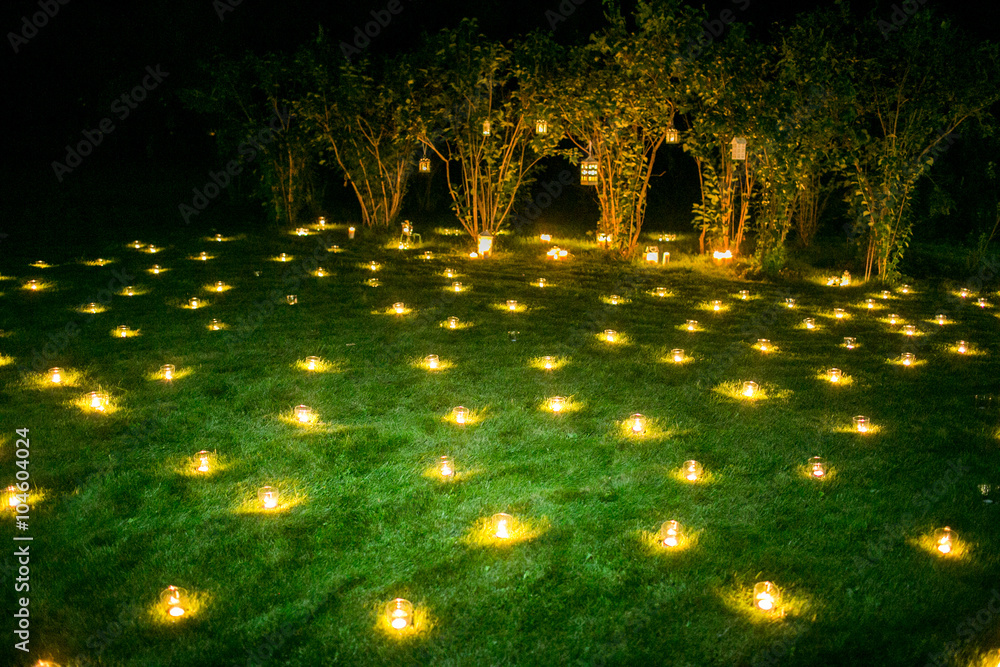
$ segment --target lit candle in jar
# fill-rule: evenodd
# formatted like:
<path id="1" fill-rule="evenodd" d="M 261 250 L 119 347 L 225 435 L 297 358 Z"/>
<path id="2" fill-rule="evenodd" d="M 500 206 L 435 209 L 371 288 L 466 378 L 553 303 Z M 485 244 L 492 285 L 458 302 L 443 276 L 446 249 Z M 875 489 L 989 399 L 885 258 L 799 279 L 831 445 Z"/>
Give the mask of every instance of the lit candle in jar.
<path id="1" fill-rule="evenodd" d="M 439 458 L 438 471 L 442 478 L 453 479 L 455 475 L 455 467 L 452 457 L 444 455 Z"/>
<path id="2" fill-rule="evenodd" d="M 126 338 L 129 332 L 129 327 L 126 325 L 121 325 L 116 328 L 117 337 Z"/>
<path id="3" fill-rule="evenodd" d="M 454 275 L 454 270 L 450 268 L 446 268 L 444 272 L 445 276 L 448 278 L 453 278 L 455 274 Z"/>
<path id="4" fill-rule="evenodd" d="M 222 281 L 218 281 L 215 285 L 215 290 L 218 292 L 223 292 L 225 289 L 225 283 Z"/>
<path id="5" fill-rule="evenodd" d="M 637 434 L 643 433 L 645 429 L 645 418 L 642 414 L 636 413 L 629 418 L 629 427 L 632 433 Z"/>
<path id="6" fill-rule="evenodd" d="M 856 432 L 861 433 L 865 433 L 869 432 L 870 428 L 870 422 L 868 418 L 864 416 L 854 416 L 853 421 Z"/>
<path id="7" fill-rule="evenodd" d="M 904 325 L 903 330 L 904 335 L 908 336 L 912 336 L 916 334 L 916 327 L 913 325 Z"/>
<path id="8" fill-rule="evenodd" d="M 90 392 L 87 396 L 88 404 L 91 409 L 98 411 L 105 411 L 106 407 L 106 399 L 104 395 L 98 392 Z"/>
<path id="9" fill-rule="evenodd" d="M 286 300 L 289 306 L 290 305 L 296 305 L 297 303 L 297 295 L 291 294 L 287 295 L 286 296 Z"/>
<path id="10" fill-rule="evenodd" d="M 887 290 L 882 290 L 884 291 L 881 291 L 880 295 L 882 299 L 889 299 L 891 296 L 891 291 Z"/>
<path id="11" fill-rule="evenodd" d="M 158 274 L 160 273 L 162 269 L 161 268 L 158 264 L 154 264 L 151 270 L 153 274 Z"/>
<path id="12" fill-rule="evenodd" d="M 407 600 L 401 598 L 397 598 L 386 605 L 386 618 L 389 624 L 394 630 L 403 631 L 412 625 L 413 621 L 413 605 Z"/>
<path id="13" fill-rule="evenodd" d="M 787 308 L 794 308 L 796 304 L 796 300 L 793 298 L 786 298 L 785 300 L 785 304 Z"/>
<path id="14" fill-rule="evenodd" d="M 501 539 L 509 539 L 511 526 L 513 519 L 511 515 L 504 513 L 498 513 L 492 517 L 493 533 L 494 537 Z"/>
<path id="15" fill-rule="evenodd" d="M 425 356 L 425 364 L 429 370 L 434 370 L 438 369 L 439 365 L 439 359 L 438 355 L 432 355 Z"/>
<path id="16" fill-rule="evenodd" d="M 311 408 L 304 405 L 300 405 L 295 408 L 294 413 L 295 420 L 301 423 L 308 423 L 314 420 L 315 416 Z"/>
<path id="17" fill-rule="evenodd" d="M 958 341 L 957 346 L 957 351 L 959 354 L 963 354 L 967 353 L 968 349 L 968 343 L 965 341 Z"/>
<path id="18" fill-rule="evenodd" d="M 545 242 L 551 242 L 552 238 L 550 234 L 540 234 L 540 241 Z"/>
<path id="19" fill-rule="evenodd" d="M 839 383 L 842 377 L 842 371 L 837 368 L 832 368 L 827 371 L 828 380 L 832 383 Z"/>
<path id="20" fill-rule="evenodd" d="M 673 349 L 671 352 L 671 357 L 674 363 L 680 363 L 684 361 L 684 349 Z"/>
<path id="21" fill-rule="evenodd" d="M 396 314 L 402 314 L 405 310 L 405 306 L 403 302 L 398 302 L 393 305 L 393 309 Z"/>
<path id="22" fill-rule="evenodd" d="M 698 323 L 696 320 L 687 320 L 685 325 L 686 331 L 692 332 L 697 329 Z"/>
<path id="23" fill-rule="evenodd" d="M 901 286 L 900 290 L 903 294 L 907 294 L 911 292 L 912 290 L 911 286 L 909 285 L 905 284 Z"/>
<path id="24" fill-rule="evenodd" d="M 201 304 L 200 300 L 196 297 L 190 297 L 188 304 L 191 309 L 195 309 L 199 308 Z"/>
<path id="25" fill-rule="evenodd" d="M 282 252 L 284 253 L 280 253 L 279 257 L 279 261 L 283 262 L 287 262 L 289 258 L 287 254 L 287 253 Z"/>
<path id="26" fill-rule="evenodd" d="M 460 282 L 453 282 L 452 284 L 452 288 L 454 292 L 461 292 L 463 288 L 462 283 Z"/>
<path id="27" fill-rule="evenodd" d="M 935 316 L 935 320 L 939 325 L 943 325 L 947 323 L 947 316 L 944 314 L 939 314 Z"/>
<path id="28" fill-rule="evenodd" d="M 769 581 L 764 581 L 756 583 L 753 594 L 754 604 L 757 608 L 763 611 L 768 612 L 775 610 L 780 599 L 780 594 L 775 584 Z"/>
<path id="29" fill-rule="evenodd" d="M 678 521 L 674 520 L 664 521 L 660 528 L 658 536 L 660 542 L 664 547 L 671 548 L 678 546 L 681 532 L 681 526 Z"/>
<path id="30" fill-rule="evenodd" d="M 875 305 L 875 300 L 870 298 L 865 300 L 865 305 L 868 310 L 870 310 L 874 309 Z"/>
<path id="31" fill-rule="evenodd" d="M 213 239 L 217 242 L 223 242 L 224 238 L 222 234 L 218 233 L 217 233 Z"/>
<path id="32" fill-rule="evenodd" d="M 609 298 L 611 305 L 619 305 L 621 298 L 619 295 L 611 295 Z"/>
<path id="33" fill-rule="evenodd" d="M 844 337 L 843 343 L 845 348 L 851 350 L 855 349 L 856 345 L 856 339 L 852 337 Z"/>
<path id="34" fill-rule="evenodd" d="M 767 352 L 771 351 L 771 343 L 769 339 L 758 339 L 757 343 L 758 347 L 761 352 Z"/>
<path id="35" fill-rule="evenodd" d="M 468 409 L 462 406 L 458 406 L 453 411 L 455 422 L 460 425 L 466 424 L 469 412 Z"/>
<path id="36" fill-rule="evenodd" d="M 843 308 L 834 308 L 833 312 L 836 319 L 842 319 L 845 317 L 846 313 Z"/>
<path id="37" fill-rule="evenodd" d="M 210 326 L 211 330 L 220 330 L 221 328 L 221 324 L 218 319 L 213 319 L 211 322 Z"/>
<path id="38" fill-rule="evenodd" d="M 325 277 L 326 275 L 325 269 L 322 267 L 318 267 L 316 272 L 316 276 L 319 277 Z"/>
<path id="39" fill-rule="evenodd" d="M 806 318 L 802 321 L 805 328 L 810 330 L 815 329 L 815 323 L 813 318 Z"/>
<path id="40" fill-rule="evenodd" d="M 758 384 L 753 381 L 747 381 L 743 383 L 741 393 L 744 397 L 751 398 L 755 397 L 758 391 Z"/>
<path id="41" fill-rule="evenodd" d="M 353 226 L 349 226 L 348 231 L 349 235 L 349 239 L 354 239 L 355 237 L 356 228 Z"/>
<path id="42" fill-rule="evenodd" d="M 901 355 L 901 363 L 905 366 L 912 366 L 915 362 L 915 354 L 907 352 Z"/>
<path id="43" fill-rule="evenodd" d="M 92 302 L 87 305 L 86 310 L 89 313 L 94 314 L 98 312 L 98 304 Z"/>
<path id="44" fill-rule="evenodd" d="M 517 301 L 515 300 L 509 300 L 506 302 L 506 306 L 509 311 L 516 311 L 517 309 Z"/>
<path id="45" fill-rule="evenodd" d="M 199 258 L 200 260 L 205 261 L 208 259 L 208 254 L 204 251 L 200 253 Z"/>
<path id="46" fill-rule="evenodd" d="M 162 375 L 163 379 L 167 381 L 171 381 L 174 377 L 175 367 L 171 364 L 167 364 L 162 366 L 160 370 Z"/>
<path id="47" fill-rule="evenodd" d="M 134 286 L 127 286 L 124 290 L 124 295 L 129 296 L 133 296 L 135 295 L 135 291 Z"/>
<path id="48" fill-rule="evenodd" d="M 447 319 L 447 325 L 449 329 L 456 329 L 459 323 L 459 318 L 452 316 Z"/>
<path id="49" fill-rule="evenodd" d="M 264 509 L 274 509 L 278 506 L 279 492 L 276 488 L 269 486 L 263 486 L 258 491 L 258 499 L 260 506 Z"/>
<path id="50" fill-rule="evenodd" d="M 934 537 L 935 547 L 941 554 L 946 555 L 951 553 L 957 535 L 947 526 L 937 531 Z"/>
<path id="51" fill-rule="evenodd" d="M 811 458 L 810 458 L 808 463 L 809 473 L 813 478 L 822 478 L 826 476 L 826 467 L 821 457 L 816 456 Z"/>
<path id="52" fill-rule="evenodd" d="M 667 289 L 664 287 L 658 287 L 655 289 L 655 293 L 657 297 L 666 297 L 667 295 Z"/>
<path id="53" fill-rule="evenodd" d="M 561 396 L 557 396 L 549 399 L 549 407 L 551 411 L 557 413 L 561 412 L 564 408 L 566 399 Z"/>
<path id="54" fill-rule="evenodd" d="M 545 278 L 539 278 L 537 282 L 538 287 L 543 288 L 547 285 L 547 282 Z"/>
<path id="55" fill-rule="evenodd" d="M 308 356 L 306 359 L 306 364 L 307 370 L 311 371 L 315 371 L 319 366 L 320 362 L 320 358 L 317 356 Z"/>
<path id="56" fill-rule="evenodd" d="M 197 471 L 202 473 L 210 471 L 210 463 L 211 453 L 206 450 L 202 450 L 195 455 L 195 458 L 198 464 Z"/>
<path id="57" fill-rule="evenodd" d="M 890 325 L 894 325 L 898 324 L 901 320 L 901 318 L 896 314 L 890 314 L 888 318 L 889 322 Z"/>
<path id="58" fill-rule="evenodd" d="M 741 300 L 748 300 L 750 297 L 750 292 L 747 290 L 740 290 L 739 293 Z"/>
<path id="59" fill-rule="evenodd" d="M 161 601 L 168 615 L 174 618 L 178 618 L 186 614 L 188 605 L 187 602 L 188 595 L 185 589 L 174 586 L 170 586 L 160 594 Z"/>
<path id="60" fill-rule="evenodd" d="M 713 300 L 711 303 L 712 311 L 716 312 L 720 311 L 722 307 L 722 303 L 721 300 Z"/>
<path id="61" fill-rule="evenodd" d="M 962 298 L 966 298 L 970 296 L 970 290 L 967 288 L 962 288 L 960 291 L 959 296 Z"/>
<path id="62" fill-rule="evenodd" d="M 605 330 L 604 335 L 605 340 L 609 343 L 614 343 L 617 338 L 617 332 L 613 330 L 607 329 L 609 330 Z"/>
<path id="63" fill-rule="evenodd" d="M 699 480 L 702 475 L 703 471 L 702 465 L 698 462 L 694 460 L 689 460 L 684 463 L 682 471 L 683 476 L 687 481 L 694 482 Z"/>
<path id="64" fill-rule="evenodd" d="M 37 280 L 33 279 L 32 279 L 27 282 L 27 287 L 31 290 L 35 290 L 39 289 L 39 284 Z"/>
<path id="65" fill-rule="evenodd" d="M 48 373 L 49 375 L 50 382 L 57 384 L 62 383 L 62 369 L 58 367 L 55 367 L 50 369 Z"/>
<path id="66" fill-rule="evenodd" d="M 542 360 L 543 364 L 543 368 L 546 370 L 551 370 L 553 367 L 553 358 L 550 356 L 544 356 Z"/>

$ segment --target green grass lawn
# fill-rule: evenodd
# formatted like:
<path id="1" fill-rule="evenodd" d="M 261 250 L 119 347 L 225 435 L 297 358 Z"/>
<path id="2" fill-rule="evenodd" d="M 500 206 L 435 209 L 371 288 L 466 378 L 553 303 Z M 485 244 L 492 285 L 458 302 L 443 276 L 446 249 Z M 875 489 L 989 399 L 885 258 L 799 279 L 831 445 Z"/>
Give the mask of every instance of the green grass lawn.
<path id="1" fill-rule="evenodd" d="M 30 428 L 31 508 L 28 533 L 14 529 L 13 511 L 7 510 L 5 534 L 31 535 L 31 655 L 12 650 L 10 614 L 5 651 L 12 665 L 47 658 L 70 665 L 992 665 L 997 661 L 1000 563 L 996 504 L 985 503 L 980 485 L 998 483 L 998 406 L 977 410 L 974 395 L 997 393 L 998 308 L 975 306 L 978 296 L 1000 304 L 995 291 L 956 297 L 957 284 L 915 283 L 913 292 L 881 299 L 881 286 L 826 287 L 819 280 L 785 284 L 741 282 L 695 260 L 676 256 L 668 268 L 610 262 L 579 240 L 566 261 L 548 261 L 538 240 L 503 238 L 496 257 L 470 261 L 465 241 L 424 231 L 423 246 L 401 252 L 361 231 L 352 243 L 340 227 L 319 236 L 248 235 L 217 243 L 200 237 L 153 255 L 127 247 L 94 249 L 117 261 L 101 267 L 72 261 L 40 269 L 27 256 L 8 259 L 1 271 L 2 487 L 15 482 L 15 428 Z M 391 630 L 382 612 L 397 596 L 413 602 L 415 627 Z M 168 584 L 188 589 L 189 612 L 173 621 L 158 601 Z M 762 613 L 752 603 L 753 584 L 766 579 L 780 588 L 778 612 Z M 15 609 L 11 548 L 0 563 L 5 610 Z M 678 548 L 662 547 L 656 533 L 667 519 L 684 528 Z M 946 525 L 958 534 L 951 555 L 936 554 L 932 535 Z M 512 515 L 510 539 L 494 538 L 488 519 L 498 512 Z M 256 493 L 266 484 L 279 490 L 278 507 L 261 510 Z M 108 410 L 90 411 L 83 397 L 93 390 L 107 394 Z M 453 456 L 456 476 L 447 482 L 434 472 L 443 455 Z M 822 456 L 829 470 L 823 479 L 809 478 L 807 461 Z M 703 465 L 703 477 L 690 483 L 681 472 L 687 459 Z M 300 403 L 314 410 L 315 421 L 297 425 L 292 412 Z M 210 472 L 199 473 L 193 454 L 210 450 Z M 871 433 L 852 432 L 857 414 L 871 419 Z M 45 381 L 52 365 L 65 369 L 61 386 Z M 328 276 L 305 275 L 315 254 Z M 322 357 L 322 373 L 305 370 L 307 356 Z M 546 409 L 554 395 L 568 398 L 560 414 Z M 744 380 L 760 385 L 752 400 L 740 395 Z M 452 420 L 456 405 L 471 411 L 465 426 Z M 111 333 L 123 323 L 140 334 L 119 339 Z M 627 420 L 644 414 L 645 429 L 634 435 Z M 172 382 L 157 376 L 164 363 L 176 366 Z M 844 372 L 837 385 L 824 378 L 831 366 Z M 441 358 L 434 372 L 421 364 L 429 353 Z M 917 356 L 909 368 L 897 362 L 905 350 Z M 761 337 L 777 348 L 766 353 L 754 347 Z M 906 339 L 901 324 L 916 325 L 919 335 Z M 608 328 L 619 333 L 614 345 L 600 338 Z M 970 342 L 969 355 L 953 349 L 959 339 Z M 684 349 L 685 363 L 671 361 L 673 348 Z M 80 309 L 104 301 L 103 313 Z"/>

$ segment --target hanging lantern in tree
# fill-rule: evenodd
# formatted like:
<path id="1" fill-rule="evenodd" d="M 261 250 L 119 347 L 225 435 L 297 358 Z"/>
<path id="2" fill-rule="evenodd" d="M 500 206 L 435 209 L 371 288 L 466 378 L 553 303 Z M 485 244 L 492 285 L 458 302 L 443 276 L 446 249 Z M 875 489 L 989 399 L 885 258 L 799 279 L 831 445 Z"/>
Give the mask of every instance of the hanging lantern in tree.
<path id="1" fill-rule="evenodd" d="M 592 156 L 589 156 L 581 162 L 580 181 L 581 185 L 590 186 L 596 186 L 598 182 L 598 160 Z"/>
<path id="2" fill-rule="evenodd" d="M 548 134 L 548 125 L 546 120 L 542 119 L 538 119 L 535 126 L 537 134 Z"/>
<path id="3" fill-rule="evenodd" d="M 424 157 L 419 160 L 419 172 L 424 173 L 430 173 L 430 158 Z"/>
<path id="4" fill-rule="evenodd" d="M 732 154 L 732 160 L 746 160 L 746 152 L 747 140 L 742 137 L 734 137 L 731 142 Z"/>
<path id="5" fill-rule="evenodd" d="M 680 141 L 679 132 L 676 128 L 670 127 L 665 132 L 665 143 L 670 144 L 678 144 Z"/>
<path id="6" fill-rule="evenodd" d="M 491 136 L 491 124 L 489 120 L 483 120 L 482 132 L 484 136 Z"/>

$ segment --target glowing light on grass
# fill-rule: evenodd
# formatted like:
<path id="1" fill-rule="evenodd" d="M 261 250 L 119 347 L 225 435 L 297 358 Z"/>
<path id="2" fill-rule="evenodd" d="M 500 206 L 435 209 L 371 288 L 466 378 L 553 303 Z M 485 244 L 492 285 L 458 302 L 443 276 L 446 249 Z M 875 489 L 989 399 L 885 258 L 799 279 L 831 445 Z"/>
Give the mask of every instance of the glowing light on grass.
<path id="1" fill-rule="evenodd" d="M 160 265 L 156 264 L 154 264 L 149 270 L 149 272 L 155 275 L 158 275 L 165 270 Z"/>
<path id="2" fill-rule="evenodd" d="M 846 311 L 841 308 L 834 308 L 833 311 L 834 317 L 839 320 L 840 319 L 844 319 L 846 315 Z"/>
<path id="3" fill-rule="evenodd" d="M 604 331 L 603 337 L 605 341 L 609 343 L 613 343 L 617 342 L 619 338 L 618 333 L 614 330 L 609 329 Z"/>
<path id="4" fill-rule="evenodd" d="M 462 291 L 463 290 L 463 286 L 461 282 L 452 282 L 451 288 L 454 292 L 458 293 Z"/>
<path id="5" fill-rule="evenodd" d="M 454 270 L 450 268 L 446 268 L 444 271 L 444 276 L 448 278 L 452 278 L 455 277 L 455 272 Z"/>
<path id="6" fill-rule="evenodd" d="M 983 298 L 979 298 L 976 302 L 977 306 L 983 309 L 989 307 L 989 303 L 987 299 Z"/>
<path id="7" fill-rule="evenodd" d="M 796 299 L 792 298 L 786 298 L 785 301 L 785 306 L 790 309 L 795 308 L 796 306 Z"/>
<path id="8" fill-rule="evenodd" d="M 508 311 L 515 312 L 518 310 L 518 304 L 516 300 L 507 300 L 506 304 L 506 308 Z"/>
<path id="9" fill-rule="evenodd" d="M 696 331 L 698 327 L 698 320 L 686 320 L 685 325 L 685 329 L 690 332 Z"/>
<path id="10" fill-rule="evenodd" d="M 544 278 L 540 278 L 534 283 L 537 287 L 542 288 L 544 288 L 548 284 L 546 279 Z"/>
<path id="11" fill-rule="evenodd" d="M 452 316 L 447 319 L 446 323 L 448 329 L 454 329 L 458 328 L 459 322 L 459 318 Z"/>
<path id="12" fill-rule="evenodd" d="M 404 302 L 398 302 L 393 304 L 392 308 L 395 314 L 399 315 L 404 313 L 406 310 Z"/>
<path id="13" fill-rule="evenodd" d="M 556 396 L 548 399 L 548 406 L 551 411 L 555 413 L 559 413 L 562 412 L 566 404 L 566 398 L 561 396 Z"/>
<path id="14" fill-rule="evenodd" d="M 911 286 L 907 284 L 903 284 L 900 288 L 901 293 L 905 294 L 909 294 L 912 290 Z"/>
<path id="15" fill-rule="evenodd" d="M 826 372 L 826 376 L 831 383 L 835 384 L 840 383 L 842 377 L 842 373 L 841 369 L 837 368 L 831 368 Z"/>
<path id="16" fill-rule="evenodd" d="M 644 433 L 647 425 L 645 417 L 639 413 L 635 413 L 630 416 L 627 422 L 628 428 L 632 434 L 638 435 Z"/>
<path id="17" fill-rule="evenodd" d="M 202 251 L 197 258 L 201 261 L 206 261 L 210 259 L 210 257 L 207 252 Z"/>
<path id="18" fill-rule="evenodd" d="M 397 598 L 386 604 L 385 614 L 386 620 L 391 628 L 400 632 L 412 627 L 414 618 L 413 613 L 413 605 L 409 601 L 402 598 Z"/>
<path id="19" fill-rule="evenodd" d="M 898 314 L 890 314 L 888 317 L 888 323 L 893 326 L 899 324 L 903 321 Z"/>
<path id="20" fill-rule="evenodd" d="M 63 372 L 61 368 L 57 367 L 54 367 L 48 370 L 48 381 L 54 384 L 58 384 L 62 383 L 63 379 Z"/>
<path id="21" fill-rule="evenodd" d="M 308 356 L 305 361 L 306 366 L 306 370 L 311 371 L 316 371 L 318 366 L 321 362 L 320 358 L 316 356 Z"/>
<path id="22" fill-rule="evenodd" d="M 135 290 L 134 286 L 126 286 L 123 291 L 123 295 L 131 297 L 131 296 L 135 296 Z"/>
<path id="23" fill-rule="evenodd" d="M 765 354 L 774 350 L 774 348 L 769 339 L 762 338 L 757 340 L 757 349 Z"/>
<path id="24" fill-rule="evenodd" d="M 757 396 L 759 388 L 759 386 L 756 382 L 752 381 L 745 381 L 742 385 L 741 391 L 740 392 L 743 397 L 748 398 L 753 398 Z"/>
<path id="25" fill-rule="evenodd" d="M 947 526 L 937 531 L 934 536 L 935 549 L 942 555 L 948 555 L 952 553 L 954 545 L 957 540 L 957 535 L 950 527 Z"/>
<path id="26" fill-rule="evenodd" d="M 171 364 L 167 364 L 160 367 L 160 375 L 164 380 L 169 382 L 173 380 L 175 375 L 175 366 Z"/>
<path id="27" fill-rule="evenodd" d="M 191 309 L 197 309 L 202 306 L 201 300 L 196 297 L 191 297 L 188 301 L 188 307 Z"/>
<path id="28" fill-rule="evenodd" d="M 469 410 L 463 406 L 459 406 L 454 408 L 452 413 L 455 423 L 461 425 L 465 425 L 469 418 Z"/>
<path id="29" fill-rule="evenodd" d="M 674 363 L 683 363 L 685 360 L 685 354 L 683 349 L 678 349 L 671 350 L 671 358 Z"/>
<path id="30" fill-rule="evenodd" d="M 20 502 L 19 496 L 21 492 L 17 487 L 12 485 L 5 490 L 7 508 L 15 508 Z"/>
<path id="31" fill-rule="evenodd" d="M 809 459 L 807 466 L 808 466 L 810 476 L 817 479 L 825 478 L 827 474 L 825 463 L 821 457 L 816 456 Z"/>
<path id="32" fill-rule="evenodd" d="M 370 287 L 379 287 L 380 283 L 379 279 L 371 278 L 365 281 L 365 284 Z"/>
<path id="33" fill-rule="evenodd" d="M 441 477 L 446 480 L 453 480 L 456 474 L 456 470 L 453 458 L 450 456 L 444 455 L 439 458 L 437 469 L 438 472 Z"/>
<path id="34" fill-rule="evenodd" d="M 214 457 L 212 453 L 205 450 L 203 450 L 194 455 L 194 461 L 196 465 L 196 470 L 201 473 L 208 473 L 211 469 L 211 462 Z"/>
<path id="35" fill-rule="evenodd" d="M 558 261 L 567 257 L 568 255 L 568 251 L 557 247 L 552 247 L 546 254 L 546 258 Z"/>
<path id="36" fill-rule="evenodd" d="M 914 354 L 908 352 L 902 354 L 900 358 L 900 363 L 904 366 L 908 367 L 914 365 L 916 358 Z"/>
<path id="37" fill-rule="evenodd" d="M 968 298 L 971 294 L 971 291 L 967 288 L 961 288 L 959 292 L 959 296 L 964 299 L 964 298 Z"/>
<path id="38" fill-rule="evenodd" d="M 944 325 L 948 323 L 948 317 L 944 314 L 937 314 L 935 317 L 935 322 L 939 325 Z"/>
<path id="39" fill-rule="evenodd" d="M 278 259 L 279 262 L 285 262 L 290 261 L 291 257 L 291 256 L 286 253 L 283 252 L 279 254 Z"/>
<path id="40" fill-rule="evenodd" d="M 295 230 L 295 235 L 300 236 L 308 236 L 309 234 L 309 230 L 303 227 L 300 227 Z"/>
<path id="41" fill-rule="evenodd" d="M 188 613 L 189 609 L 189 597 L 188 593 L 185 589 L 171 585 L 161 592 L 160 597 L 161 604 L 165 612 L 171 617 L 176 619 L 181 617 Z"/>
<path id="42" fill-rule="evenodd" d="M 542 359 L 542 365 L 545 370 L 551 370 L 553 367 L 553 357 L 549 356 L 544 356 Z"/>
<path id="43" fill-rule="evenodd" d="M 510 538 L 513 519 L 511 515 L 504 513 L 496 513 L 491 519 L 492 534 L 495 538 L 505 540 Z"/>
<path id="44" fill-rule="evenodd" d="M 40 285 L 39 281 L 35 279 L 31 279 L 26 282 L 24 288 L 31 291 L 36 291 L 40 289 Z"/>
<path id="45" fill-rule="evenodd" d="M 750 299 L 750 294 L 749 290 L 740 290 L 739 293 L 739 297 L 740 299 L 745 301 Z"/>
<path id="46" fill-rule="evenodd" d="M 776 610 L 780 603 L 780 592 L 777 586 L 773 582 L 767 581 L 763 581 L 755 583 L 753 594 L 753 602 L 755 607 L 761 611 L 770 613 Z"/>
<path id="47" fill-rule="evenodd" d="M 725 260 L 732 259 L 733 255 L 731 250 L 727 250 L 723 251 L 713 251 L 713 258 L 716 260 Z"/>
<path id="48" fill-rule="evenodd" d="M 870 298 L 865 300 L 865 305 L 866 309 L 870 311 L 874 309 L 875 307 L 875 300 Z"/>
<path id="49" fill-rule="evenodd" d="M 856 345 L 856 339 L 853 337 L 845 337 L 843 340 L 843 344 L 846 349 L 851 350 L 855 349 Z"/>
<path id="50" fill-rule="evenodd" d="M 298 295 L 290 294 L 286 296 L 286 301 L 288 305 L 295 305 L 298 303 L 297 296 Z"/>
<path id="51" fill-rule="evenodd" d="M 956 343 L 956 349 L 957 353 L 962 354 L 966 354 L 969 350 L 969 344 L 965 341 L 961 340 Z"/>
<path id="52" fill-rule="evenodd" d="M 711 303 L 711 307 L 714 312 L 718 312 L 722 310 L 722 304 L 721 300 L 713 300 Z"/>
<path id="53" fill-rule="evenodd" d="M 680 543 L 682 527 L 680 523 L 675 520 L 669 520 L 664 522 L 661 526 L 658 534 L 658 538 L 661 545 L 666 548 L 672 548 L 677 547 Z"/>
<path id="54" fill-rule="evenodd" d="M 813 318 L 805 318 L 802 322 L 803 326 L 808 330 L 814 330 L 816 327 L 815 322 Z"/>
<path id="55" fill-rule="evenodd" d="M 121 325 L 116 328 L 116 337 L 123 338 L 127 338 L 130 333 L 130 328 L 126 325 Z"/>
<path id="56" fill-rule="evenodd" d="M 268 510 L 277 509 L 279 502 L 279 490 L 270 486 L 263 486 L 258 491 L 258 500 L 259 506 L 263 509 Z"/>
<path id="57" fill-rule="evenodd" d="M 424 364 L 427 369 L 432 370 L 437 370 L 440 365 L 440 361 L 438 355 L 430 354 L 432 355 L 427 355 L 424 359 Z"/>
<path id="58" fill-rule="evenodd" d="M 668 296 L 669 292 L 665 287 L 655 287 L 654 293 L 657 297 L 664 298 Z"/>
<path id="59" fill-rule="evenodd" d="M 907 336 L 914 336 L 917 332 L 915 325 L 904 325 L 902 331 L 903 334 Z"/>
<path id="60" fill-rule="evenodd" d="M 214 286 L 214 291 L 219 292 L 224 292 L 227 288 L 226 284 L 222 281 L 217 281 Z"/>
<path id="61" fill-rule="evenodd" d="M 316 413 L 309 407 L 304 405 L 299 405 L 294 410 L 294 417 L 295 421 L 301 424 L 310 424 L 316 421 L 317 417 Z"/>
<path id="62" fill-rule="evenodd" d="M 100 412 L 104 412 L 107 410 L 108 404 L 107 396 L 100 392 L 94 392 L 87 393 L 86 402 L 90 410 Z"/>
<path id="63" fill-rule="evenodd" d="M 540 234 L 540 241 L 544 243 L 549 243 L 553 240 L 551 234 L 547 234 L 543 233 L 544 234 Z"/>
<path id="64" fill-rule="evenodd" d="M 684 462 L 682 469 L 682 475 L 684 479 L 690 482 L 697 482 L 703 477 L 704 473 L 703 466 L 695 460 L 689 460 Z"/>
<path id="65" fill-rule="evenodd" d="M 858 433 L 867 433 L 871 431 L 872 425 L 869 419 L 864 416 L 858 415 L 853 418 L 854 430 Z"/>
<path id="66" fill-rule="evenodd" d="M 212 319 L 208 326 L 208 329 L 214 331 L 222 330 L 225 326 L 223 323 L 216 319 Z"/>

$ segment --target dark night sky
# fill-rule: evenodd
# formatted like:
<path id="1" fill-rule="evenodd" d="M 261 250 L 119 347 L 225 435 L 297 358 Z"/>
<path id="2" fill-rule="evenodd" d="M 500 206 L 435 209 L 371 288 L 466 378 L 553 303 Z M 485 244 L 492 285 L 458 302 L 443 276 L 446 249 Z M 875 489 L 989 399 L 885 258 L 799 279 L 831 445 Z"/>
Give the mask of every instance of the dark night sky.
<path id="1" fill-rule="evenodd" d="M 352 40 L 354 28 L 372 20 L 369 11 L 383 9 L 389 0 L 359 0 L 352 2 L 229 0 L 113 0 L 97 3 L 74 0 L 15 0 L 6 2 L 0 15 L 5 37 L 4 78 L 11 118 L 5 132 L 3 198 L 22 198 L 30 179 L 56 187 L 50 163 L 63 157 L 65 144 L 79 141 L 83 131 L 97 127 L 103 118 L 113 117 L 113 101 L 142 81 L 147 66 L 158 66 L 169 75 L 108 135 L 85 167 L 97 171 L 170 164 L 202 171 L 214 159 L 199 119 L 181 108 L 177 91 L 197 85 L 198 64 L 216 53 L 238 54 L 247 49 L 259 52 L 292 49 L 315 34 L 320 25 L 336 40 Z M 390 52 L 415 46 L 422 33 L 454 25 L 464 16 L 477 17 L 488 36 L 507 38 L 550 27 L 545 13 L 573 0 L 398 0 L 404 7 L 371 43 L 370 52 Z M 759 31 L 820 3 L 779 0 L 715 0 L 705 3 L 710 17 L 727 8 L 746 7 L 735 14 Z M 956 5 L 927 0 L 925 4 L 950 13 L 976 36 L 996 39 L 1000 6 Z M 604 22 L 602 0 L 575 0 L 581 4 L 556 29 L 556 37 L 566 42 L 581 41 Z M 8 33 L 22 31 L 23 18 L 40 12 L 40 3 L 58 7 L 58 12 L 14 54 Z M 859 16 L 889 17 L 894 3 L 881 0 L 852 3 Z M 220 18 L 216 9 L 234 1 L 239 3 Z M 627 13 L 635 0 L 622 0 Z"/>

